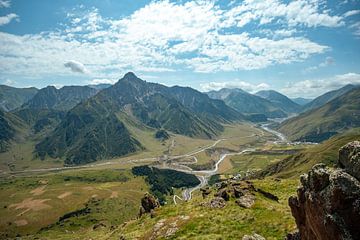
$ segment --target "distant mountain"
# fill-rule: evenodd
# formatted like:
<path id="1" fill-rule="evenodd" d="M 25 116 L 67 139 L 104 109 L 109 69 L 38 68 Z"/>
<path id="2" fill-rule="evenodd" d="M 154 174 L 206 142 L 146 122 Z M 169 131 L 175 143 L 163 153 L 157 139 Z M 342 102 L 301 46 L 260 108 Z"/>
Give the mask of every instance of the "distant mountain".
<path id="1" fill-rule="evenodd" d="M 10 111 L 15 109 L 19 107 L 32 98 L 38 91 L 38 89 L 34 88 L 16 88 L 4 85 L 0 85 L 0 110 L 6 111 Z"/>
<path id="2" fill-rule="evenodd" d="M 101 159 L 125 155 L 143 149 L 139 140 L 132 136 L 126 125 L 128 121 L 124 118 L 129 118 L 147 127 L 155 129 L 163 129 L 178 134 L 194 137 L 211 138 L 220 133 L 223 129 L 222 123 L 243 119 L 243 116 L 220 101 L 210 99 L 208 96 L 190 88 L 174 87 L 170 88 L 159 84 L 145 82 L 137 77 L 132 73 L 128 73 L 113 86 L 103 90 L 87 100 L 82 102 L 69 111 L 63 120 L 50 135 L 36 146 L 36 151 L 42 159 L 47 155 L 56 158 L 65 158 L 65 164 L 80 164 L 94 161 Z"/>
<path id="3" fill-rule="evenodd" d="M 264 114 L 267 118 L 277 118 L 286 117 L 287 113 L 268 100 L 263 98 L 246 92 L 240 89 L 230 89 L 224 88 L 217 91 L 211 91 L 207 93 L 210 98 L 222 100 L 229 106 L 241 113 L 251 115 L 256 114 L 256 115 L 260 114 Z"/>
<path id="4" fill-rule="evenodd" d="M 323 141 L 336 134 L 351 128 L 360 127 L 360 87 L 358 87 L 332 100 L 323 106 L 303 113 L 280 124 L 278 130 L 284 133 L 292 140 L 304 141 L 319 142 Z"/>
<path id="5" fill-rule="evenodd" d="M 35 109 L 49 109 L 56 110 L 65 111 L 69 110 L 82 101 L 87 99 L 95 95 L 99 91 L 95 89 L 87 86 L 67 86 L 57 89 L 53 86 L 49 86 L 39 90 L 35 96 L 22 106 L 22 108 Z"/>
<path id="6" fill-rule="evenodd" d="M 87 87 L 93 88 L 98 90 L 102 90 L 111 86 L 113 85 L 109 84 L 91 84 L 86 86 L 89 86 Z"/>
<path id="7" fill-rule="evenodd" d="M 349 84 L 337 90 L 331 91 L 324 94 L 316 98 L 307 104 L 303 106 L 302 110 L 303 112 L 320 107 L 324 105 L 334 99 L 348 92 L 356 87 L 356 86 Z"/>
<path id="8" fill-rule="evenodd" d="M 306 104 L 307 104 L 312 101 L 312 99 L 302 98 L 303 97 L 299 97 L 297 98 L 292 98 L 291 100 L 301 106 L 305 105 Z"/>
<path id="9" fill-rule="evenodd" d="M 256 93 L 255 95 L 266 99 L 273 103 L 274 105 L 278 107 L 284 111 L 288 113 L 295 113 L 299 112 L 301 106 L 294 102 L 286 96 L 276 91 L 272 90 L 264 90 Z"/>

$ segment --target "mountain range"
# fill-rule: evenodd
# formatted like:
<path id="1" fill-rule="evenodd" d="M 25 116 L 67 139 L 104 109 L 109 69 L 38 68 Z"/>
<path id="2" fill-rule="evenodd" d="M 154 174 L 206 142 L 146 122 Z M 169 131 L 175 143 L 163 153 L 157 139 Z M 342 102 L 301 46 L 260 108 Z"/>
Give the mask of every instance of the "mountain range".
<path id="1" fill-rule="evenodd" d="M 130 120 L 140 126 L 154 129 L 164 129 L 173 133 L 193 137 L 212 138 L 218 135 L 223 129 L 222 123 L 226 123 L 243 120 L 243 116 L 220 101 L 210 99 L 209 97 L 193 89 L 175 86 L 170 88 L 159 84 L 145 82 L 137 77 L 132 73 L 128 73 L 112 86 L 101 91 L 94 96 L 80 103 L 68 112 L 65 117 L 51 133 L 37 145 L 35 150 L 40 157 L 44 159 L 47 155 L 53 158 L 65 158 L 65 164 L 79 164 L 129 154 L 145 148 L 141 145 L 139 140 L 132 136 L 126 125 Z"/>
<path id="2" fill-rule="evenodd" d="M 33 87 L 31 88 L 17 88 L 4 85 L 0 85 L 0 110 L 6 111 L 10 111 L 15 109 L 19 107 L 23 104 L 30 100 L 38 91 L 38 89 Z"/>
<path id="3" fill-rule="evenodd" d="M 224 125 L 242 121 L 265 122 L 269 118 L 283 118 L 301 113 L 297 116 L 286 120 L 277 127 L 279 131 L 287 135 L 291 140 L 321 142 L 336 134 L 359 125 L 359 89 L 352 85 L 327 93 L 302 106 L 280 93 L 272 90 L 251 94 L 240 89 L 224 89 L 203 93 L 188 87 L 173 86 L 169 87 L 159 84 L 143 81 L 134 74 L 130 72 L 113 85 L 106 84 L 82 86 L 66 86 L 59 89 L 50 86 L 39 90 L 35 88 L 18 89 L 1 85 L 0 100 L 3 104 L 0 116 L 0 151 L 7 151 L 8 147 L 19 139 L 26 140 L 30 137 L 34 142 L 34 156 L 43 159 L 59 159 L 69 165 L 82 164 L 99 160 L 122 156 L 143 150 L 147 148 L 138 137 L 132 133 L 134 128 L 140 131 L 144 129 L 152 131 L 155 138 L 157 132 L 178 134 L 195 138 L 214 139 L 223 131 Z"/>

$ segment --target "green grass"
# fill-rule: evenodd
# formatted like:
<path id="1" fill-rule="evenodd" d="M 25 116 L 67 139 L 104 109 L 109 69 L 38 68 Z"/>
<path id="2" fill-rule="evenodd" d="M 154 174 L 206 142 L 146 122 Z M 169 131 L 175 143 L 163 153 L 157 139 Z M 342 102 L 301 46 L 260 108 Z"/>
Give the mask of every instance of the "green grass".
<path id="1" fill-rule="evenodd" d="M 250 154 L 231 156 L 230 160 L 233 167 L 232 169 L 225 173 L 232 174 L 238 173 L 242 172 L 246 172 L 248 170 L 254 170 L 254 171 L 263 169 L 268 165 L 276 163 L 289 156 L 290 155 L 280 154 L 262 154 L 258 153 L 260 154 Z"/>
<path id="2" fill-rule="evenodd" d="M 340 134 L 339 134 L 320 144 L 311 146 L 307 148 L 302 150 L 298 153 L 288 157 L 274 165 L 271 165 L 264 169 L 262 173 L 263 176 L 268 175 L 272 175 L 283 178 L 298 178 L 302 174 L 310 170 L 312 166 L 318 163 L 324 163 L 328 165 L 332 166 L 336 164 L 338 159 L 338 152 L 340 148 L 349 142 L 354 141 L 360 139 L 360 128 L 355 128 Z"/>
<path id="3" fill-rule="evenodd" d="M 295 231 L 295 222 L 291 215 L 287 202 L 288 197 L 296 192 L 296 188 L 298 184 L 298 180 L 285 180 L 280 182 L 276 182 L 271 179 L 253 181 L 255 186 L 271 192 L 279 197 L 279 202 L 275 202 L 265 198 L 257 194 L 256 204 L 250 209 L 244 209 L 236 205 L 234 200 L 229 201 L 224 209 L 210 209 L 198 204 L 204 201 L 198 192 L 196 192 L 193 200 L 189 202 L 181 203 L 177 205 L 168 205 L 157 210 L 155 219 L 146 216 L 134 221 L 131 221 L 123 227 L 118 228 L 111 236 L 110 239 L 117 239 L 121 236 L 125 236 L 126 239 L 146 239 L 154 233 L 156 225 L 160 221 L 165 221 L 165 226 L 170 227 L 173 222 L 178 222 L 178 229 L 175 235 L 168 239 L 240 239 L 246 234 L 252 234 L 255 232 L 263 236 L 267 239 L 281 239 L 285 237 L 287 232 Z M 188 216 L 189 220 L 182 220 L 181 216 Z"/>
<path id="4" fill-rule="evenodd" d="M 8 178 L 2 178 L 0 182 L 0 236 L 5 237 L 6 235 L 14 237 L 18 234 L 23 235 L 30 234 L 34 234 L 42 228 L 54 223 L 62 216 L 67 213 L 83 208 L 90 199 L 95 198 L 100 200 L 99 205 L 91 206 L 93 210 L 91 213 L 78 219 L 72 219 L 67 222 L 74 222 L 71 227 L 75 226 L 79 229 L 87 228 L 91 228 L 95 221 L 105 220 L 109 225 L 116 224 L 120 224 L 124 221 L 136 217 L 140 200 L 144 192 L 148 191 L 148 187 L 145 183 L 143 178 L 137 177 L 135 179 L 129 170 L 113 169 L 115 170 L 79 170 L 53 174 L 36 175 L 24 177 Z M 58 231 L 65 233 L 67 228 L 57 228 L 56 225 L 51 230 L 56 235 Z M 17 226 L 18 221 L 27 223 L 23 226 Z M 44 201 L 45 207 L 37 201 Z"/>

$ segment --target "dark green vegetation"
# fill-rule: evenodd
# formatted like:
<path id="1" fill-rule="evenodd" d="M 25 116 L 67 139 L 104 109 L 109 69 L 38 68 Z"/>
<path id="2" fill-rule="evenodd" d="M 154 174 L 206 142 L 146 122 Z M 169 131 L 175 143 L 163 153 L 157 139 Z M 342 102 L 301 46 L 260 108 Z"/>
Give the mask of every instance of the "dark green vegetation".
<path id="1" fill-rule="evenodd" d="M 156 130 L 155 137 L 155 138 L 162 141 L 166 140 L 170 138 L 170 136 L 167 132 L 166 130 L 161 129 L 157 131 Z"/>
<path id="2" fill-rule="evenodd" d="M 38 91 L 36 95 L 30 100 L 23 105 L 22 108 L 29 109 L 50 109 L 54 110 L 65 111 L 69 110 L 79 103 L 93 96 L 97 93 L 97 90 L 93 88 L 85 86 L 67 86 L 60 88 L 62 89 L 57 89 L 53 86 L 49 86 Z"/>
<path id="3" fill-rule="evenodd" d="M 38 89 L 34 88 L 16 88 L 4 85 L 0 85 L 0 110 L 6 111 L 10 111 L 15 109 L 19 107 L 31 99 L 38 91 Z"/>
<path id="4" fill-rule="evenodd" d="M 326 93 L 314 99 L 310 102 L 303 106 L 302 109 L 303 112 L 317 108 L 318 108 L 324 105 L 334 99 L 341 96 L 346 93 L 355 88 L 356 86 L 349 84 L 339 89 L 332 91 Z"/>
<path id="5" fill-rule="evenodd" d="M 323 106 L 303 113 L 298 116 L 283 122 L 278 128 L 279 131 L 287 135 L 292 140 L 303 141 L 320 142 L 327 139 L 333 135 L 340 133 L 352 128 L 360 127 L 360 88 L 358 87 L 332 100 Z"/>
<path id="6" fill-rule="evenodd" d="M 357 140 L 360 140 L 360 128 L 355 128 L 347 131 L 341 134 L 335 136 L 320 144 L 301 150 L 297 153 L 290 156 L 282 160 L 268 166 L 257 175 L 262 177 L 265 176 L 278 176 L 284 178 L 294 177 L 296 178 L 303 173 L 307 172 L 314 165 L 318 163 L 323 163 L 329 166 L 333 166 L 336 164 L 338 157 L 338 152 L 339 148 L 345 145 L 346 143 Z"/>
<path id="7" fill-rule="evenodd" d="M 288 116 L 285 111 L 268 100 L 263 98 L 246 92 L 240 89 L 222 89 L 218 91 L 212 91 L 207 93 L 211 98 L 223 100 L 228 106 L 232 107 L 241 113 L 248 114 L 263 114 L 269 118 L 279 118 Z"/>
<path id="8" fill-rule="evenodd" d="M 284 95 L 280 93 L 273 90 L 264 90 L 256 93 L 255 95 L 259 96 L 268 100 L 278 107 L 282 109 L 284 111 L 288 113 L 295 113 L 299 112 L 301 106 L 294 102 L 290 99 Z"/>
<path id="9" fill-rule="evenodd" d="M 41 158 L 48 156 L 55 158 L 65 158 L 65 164 L 81 164 L 98 160 L 121 156 L 132 153 L 144 148 L 130 133 L 123 122 L 129 118 L 139 126 L 154 129 L 164 129 L 174 133 L 193 137 L 212 138 L 218 135 L 223 129 L 222 123 L 227 123 L 243 119 L 242 115 L 225 105 L 222 101 L 210 99 L 208 96 L 190 88 L 176 87 L 169 88 L 159 84 L 148 83 L 138 78 L 132 73 L 128 73 L 114 85 L 101 91 L 87 100 L 82 102 L 68 112 L 61 123 L 42 141 L 36 145 L 36 151 Z"/>
<path id="10" fill-rule="evenodd" d="M 145 166 L 140 166 L 132 168 L 132 173 L 136 176 L 146 176 L 146 180 L 151 187 L 150 189 L 152 194 L 156 196 L 162 204 L 166 201 L 165 195 L 174 195 L 173 188 L 181 188 L 185 187 L 188 188 L 197 186 L 200 182 L 198 178 L 194 175 L 181 172 L 169 169 L 161 169 L 153 167 Z"/>

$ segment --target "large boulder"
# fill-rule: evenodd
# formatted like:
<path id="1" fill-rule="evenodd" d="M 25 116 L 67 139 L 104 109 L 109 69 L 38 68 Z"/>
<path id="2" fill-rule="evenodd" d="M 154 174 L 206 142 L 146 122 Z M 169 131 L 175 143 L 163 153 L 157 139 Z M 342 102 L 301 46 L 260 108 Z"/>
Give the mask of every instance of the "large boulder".
<path id="1" fill-rule="evenodd" d="M 330 169 L 322 164 L 318 164 L 311 169 L 308 174 L 301 177 L 301 186 L 297 192 L 297 197 L 289 197 L 289 203 L 293 217 L 294 215 L 299 232 L 294 234 L 289 234 L 286 239 L 299 239 L 303 240 L 352 239 L 359 239 L 360 233 L 360 182 L 343 169 Z"/>
<path id="2" fill-rule="evenodd" d="M 349 143 L 342 147 L 339 151 L 339 161 L 338 165 L 354 177 L 360 180 L 360 141 L 354 141 Z"/>
<path id="3" fill-rule="evenodd" d="M 151 213 L 152 216 L 154 214 L 153 210 L 161 206 L 160 205 L 160 204 L 157 198 L 156 198 L 152 195 L 148 193 L 145 193 L 143 198 L 141 200 L 141 204 L 139 214 L 140 218 L 143 214 L 147 213 Z"/>
<path id="4" fill-rule="evenodd" d="M 237 204 L 241 207 L 246 208 L 250 208 L 254 205 L 255 201 L 255 196 L 250 193 L 247 194 L 243 196 L 242 196 L 235 201 L 236 203 Z"/>

